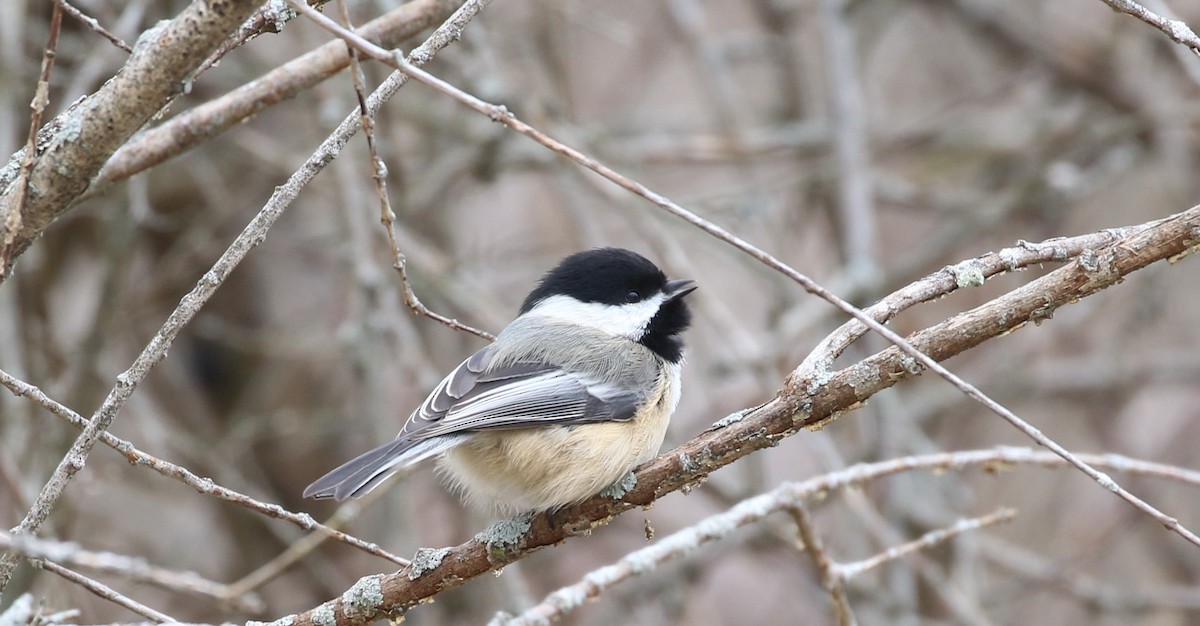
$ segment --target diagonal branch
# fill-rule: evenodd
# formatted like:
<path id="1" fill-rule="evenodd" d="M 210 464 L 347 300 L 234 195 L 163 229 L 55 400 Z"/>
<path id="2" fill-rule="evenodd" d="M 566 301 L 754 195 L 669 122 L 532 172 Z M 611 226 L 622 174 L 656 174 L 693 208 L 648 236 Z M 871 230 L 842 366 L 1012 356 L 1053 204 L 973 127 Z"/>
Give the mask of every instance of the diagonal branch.
<path id="1" fill-rule="evenodd" d="M 125 595 L 98 581 L 60 565 L 52 561 L 34 560 L 36 566 L 56 574 L 92 593 L 98 597 L 123 607 L 156 623 L 179 623 L 176 619 L 149 607 Z"/>
<path id="2" fill-rule="evenodd" d="M 62 0 L 61 4 L 63 11 L 75 19 L 85 24 L 93 31 L 107 39 L 116 47 L 126 52 L 132 52 L 132 47 L 119 37 L 114 34 L 103 27 L 97 19 L 85 14 L 77 8 Z"/>
<path id="3" fill-rule="evenodd" d="M 1107 229 L 1099 232 L 1072 237 L 1057 238 L 1039 243 L 1020 241 L 1014 246 L 966 260 L 933 273 L 921 279 L 914 281 L 862 310 L 878 322 L 886 323 L 904 311 L 920 303 L 934 301 L 959 289 L 982 285 L 988 279 L 1007 273 L 1050 262 L 1060 262 L 1076 258 L 1088 250 L 1095 249 L 1135 235 L 1161 223 L 1165 220 L 1156 220 L 1140 225 Z M 793 379 L 817 377 L 830 370 L 835 359 L 841 356 L 849 346 L 867 333 L 867 326 L 852 318 L 820 342 L 791 375 Z"/>
<path id="4" fill-rule="evenodd" d="M 840 575 L 839 564 L 833 561 L 825 549 L 822 541 L 816 530 L 812 517 L 802 502 L 796 502 L 789 510 L 797 526 L 797 530 L 803 545 L 803 549 L 817 570 L 821 583 L 830 599 L 835 619 L 839 626 L 856 626 L 857 621 L 847 595 L 845 587 L 847 576 Z"/>
<path id="5" fill-rule="evenodd" d="M 1166 18 L 1131 0 L 1101 0 L 1114 11 L 1130 15 L 1160 30 L 1174 42 L 1188 47 L 1200 57 L 1200 37 L 1182 20 Z"/>
<path id="6" fill-rule="evenodd" d="M 893 547 L 866 559 L 850 563 L 839 563 L 834 566 L 836 578 L 844 581 L 877 568 L 889 562 L 949 540 L 961 534 L 998 524 L 1012 521 L 1018 514 L 1011 508 L 1003 507 L 985 516 L 967 519 L 961 519 L 949 527 L 933 530 L 912 541 Z"/>

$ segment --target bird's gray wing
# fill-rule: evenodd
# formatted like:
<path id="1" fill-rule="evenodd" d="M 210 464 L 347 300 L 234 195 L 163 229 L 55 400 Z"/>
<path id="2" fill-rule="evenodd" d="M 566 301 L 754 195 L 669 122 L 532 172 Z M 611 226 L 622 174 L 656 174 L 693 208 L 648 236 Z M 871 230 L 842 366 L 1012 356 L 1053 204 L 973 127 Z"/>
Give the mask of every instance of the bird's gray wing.
<path id="1" fill-rule="evenodd" d="M 417 441 L 439 436 L 482 430 L 530 427 L 542 424 L 572 424 L 631 419 L 642 397 L 640 390 L 627 388 L 603 377 L 565 369 L 540 361 L 524 361 L 490 368 L 490 352 L 485 348 L 468 359 L 446 378 L 407 422 L 401 434 Z"/>

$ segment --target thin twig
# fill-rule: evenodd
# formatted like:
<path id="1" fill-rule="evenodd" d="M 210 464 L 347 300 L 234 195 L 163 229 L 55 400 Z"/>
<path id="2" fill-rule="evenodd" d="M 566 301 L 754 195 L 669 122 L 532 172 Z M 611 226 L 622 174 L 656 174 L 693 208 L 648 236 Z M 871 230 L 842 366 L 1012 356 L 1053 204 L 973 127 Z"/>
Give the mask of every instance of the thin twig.
<path id="1" fill-rule="evenodd" d="M 88 26 L 92 30 L 109 40 L 113 45 L 126 52 L 132 52 L 132 47 L 119 37 L 107 30 L 94 18 L 85 14 L 80 10 L 64 0 L 57 0 L 55 5 L 61 5 L 64 11 L 72 17 Z"/>
<path id="2" fill-rule="evenodd" d="M 830 598 L 835 618 L 839 626 L 854 626 L 857 622 L 847 596 L 844 583 L 845 577 L 840 574 L 838 564 L 833 561 L 825 550 L 815 529 L 810 514 L 802 503 L 787 509 L 796 523 L 799 536 L 804 543 L 803 548 L 818 571 L 822 584 Z"/>
<path id="3" fill-rule="evenodd" d="M 925 601 L 917 596 L 928 594 L 946 607 L 946 622 L 966 626 L 990 626 L 994 623 L 987 615 L 983 599 L 963 586 L 964 579 L 956 574 L 951 566 L 931 555 L 920 553 L 908 560 L 905 568 L 895 568 L 872 582 L 861 584 L 858 589 L 883 587 L 896 596 L 891 600 L 914 608 Z M 873 545 L 889 546 L 904 543 L 907 538 L 902 528 L 911 524 L 938 525 L 945 519 L 948 503 L 929 492 L 917 497 L 909 488 L 885 489 L 886 495 L 885 509 L 881 509 L 866 490 L 853 489 L 844 491 L 843 496 L 846 507 L 873 540 Z M 954 492 L 965 480 L 947 476 L 945 487 L 939 493 Z M 879 410 L 891 421 L 897 418 L 896 407 L 883 406 Z M 820 437 L 817 443 L 828 441 L 830 437 Z M 914 509 L 921 511 L 921 516 L 912 515 Z M 895 486 L 914 484 L 908 480 Z M 843 464 L 830 469 L 843 469 Z"/>
<path id="4" fill-rule="evenodd" d="M 927 549 L 965 532 L 1011 521 L 1016 518 L 1016 511 L 1009 508 L 1002 508 L 990 514 L 982 517 L 960 520 L 950 527 L 938 529 L 925 534 L 913 541 L 890 548 L 883 552 L 863 560 L 852 563 L 835 565 L 835 572 L 843 581 L 876 568 L 888 562 L 918 551 Z"/>
<path id="5" fill-rule="evenodd" d="M 1002 418 L 1034 441 L 1058 454 L 1101 486 L 1200 548 L 1200 537 L 1171 517 L 1120 486 L 1109 477 L 1086 464 L 1061 445 L 968 382 L 913 346 L 898 334 L 873 319 L 861 310 L 824 288 L 814 280 L 746 241 L 689 211 L 665 197 L 519 120 L 504 107 L 488 103 L 410 64 L 397 52 L 390 52 L 372 44 L 297 0 L 286 0 L 300 12 L 362 52 L 388 64 L 424 84 L 540 143 L 549 149 L 573 160 L 624 188 L 645 198 L 661 208 L 742 251 L 792 280 L 809 292 L 820 297 L 884 337 L 923 368 L 933 372 Z"/>
<path id="6" fill-rule="evenodd" d="M 1200 57 L 1200 38 L 1183 20 L 1168 19 L 1131 0 L 1101 0 L 1115 11 L 1130 15 L 1158 29 L 1166 35 L 1173 41 L 1188 47 Z"/>
<path id="7" fill-rule="evenodd" d="M 272 580 L 287 570 L 290 566 L 303 559 L 331 537 L 327 532 L 312 532 L 288 545 L 287 549 L 270 561 L 260 566 L 253 571 L 227 586 L 228 598 L 237 598 L 254 591 Z M 388 492 L 384 489 L 378 489 L 357 500 L 352 500 L 342 503 L 326 521 L 324 525 L 331 529 L 338 529 L 354 519 L 374 500 Z M 399 559 L 407 564 L 407 559 Z"/>
<path id="8" fill-rule="evenodd" d="M 14 243 L 23 222 L 23 213 L 30 190 L 30 177 L 37 159 L 37 136 L 42 124 L 42 119 L 49 102 L 49 79 L 57 53 L 57 43 L 61 28 L 63 9 L 63 1 L 54 1 L 52 10 L 47 41 L 43 54 L 40 74 L 31 104 L 31 115 L 28 134 L 16 182 L 16 194 L 8 210 L 3 229 L 3 238 L 0 238 L 0 279 L 5 276 L 10 259 L 14 252 Z M 0 589 L 3 589 L 3 578 L 0 576 Z"/>
<path id="9" fill-rule="evenodd" d="M 217 50 L 196 69 L 193 78 L 210 69 L 228 53 L 261 35 L 268 32 L 277 34 L 282 32 L 285 24 L 296 16 L 295 12 L 289 9 L 285 5 L 275 2 L 268 2 L 243 23 L 234 34 L 229 37 Z M 311 5 L 317 7 L 325 4 L 329 0 L 311 0 Z"/>
<path id="10" fill-rule="evenodd" d="M 1190 54 L 1200 56 L 1199 52 L 1193 47 L 1178 47 L 1172 46 L 1172 51 L 1179 61 L 1185 73 L 1195 85 L 1200 86 L 1200 64 Z M 1145 0 L 1146 8 L 1157 13 L 1168 21 L 1178 21 L 1177 15 L 1169 5 L 1163 0 Z"/>
<path id="11" fill-rule="evenodd" d="M 395 227 L 396 216 L 391 207 L 387 189 L 388 168 L 378 153 L 376 146 L 374 117 L 366 108 L 364 78 L 356 49 L 350 48 L 351 73 L 360 112 L 360 122 L 369 152 L 372 168 L 372 175 L 379 203 L 380 219 L 386 231 L 391 251 L 394 269 L 399 273 L 405 303 L 412 313 L 424 316 L 457 330 L 471 333 L 490 341 L 495 339 L 495 335 L 434 312 L 421 302 L 411 285 L 407 271 L 407 257 L 401 252 L 397 239 Z M 344 0 L 338 2 L 346 28 L 353 30 Z M 477 2 L 472 15 L 487 5 L 491 0 Z"/>
<path id="12" fill-rule="evenodd" d="M 184 467 L 162 460 L 135 447 L 131 442 L 117 437 L 106 431 L 100 435 L 100 441 L 124 456 L 132 465 L 149 468 L 166 477 L 177 480 L 203 494 L 209 495 L 270 517 L 290 522 L 304 530 L 321 533 L 331 538 L 402 566 L 408 564 L 407 560 L 384 550 L 374 543 L 367 542 L 315 521 L 310 515 L 291 512 L 278 505 L 266 503 L 217 484 L 210 479 L 200 477 Z M 25 397 L 79 429 L 84 429 L 89 422 L 74 411 L 49 397 L 39 388 L 19 380 L 0 369 L 0 384 L 6 387 L 16 395 Z"/>
<path id="13" fill-rule="evenodd" d="M 80 586 L 103 599 L 111 602 L 158 623 L 176 623 L 178 620 L 138 602 L 93 579 L 50 561 L 40 560 L 33 560 L 34 565 L 53 573 Z"/>
<path id="14" fill-rule="evenodd" d="M 193 572 L 169 570 L 151 565 L 143 559 L 107 552 L 96 552 L 84 550 L 77 543 L 52 541 L 26 536 L 13 536 L 0 531 L 0 548 L 17 552 L 26 558 L 43 560 L 63 566 L 80 567 L 101 572 L 120 575 L 135 581 L 150 584 L 174 591 L 195 594 L 233 604 L 237 609 L 257 613 L 265 609 L 262 600 L 252 593 L 233 595 L 229 594 L 229 586 L 211 581 Z"/>

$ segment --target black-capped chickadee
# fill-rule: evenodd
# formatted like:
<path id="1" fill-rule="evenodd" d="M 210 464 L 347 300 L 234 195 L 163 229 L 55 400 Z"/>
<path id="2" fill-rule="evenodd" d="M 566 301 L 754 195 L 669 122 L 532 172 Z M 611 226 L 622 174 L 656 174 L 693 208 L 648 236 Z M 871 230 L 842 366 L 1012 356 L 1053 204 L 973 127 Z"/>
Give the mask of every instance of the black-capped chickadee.
<path id="1" fill-rule="evenodd" d="M 450 373 L 410 417 L 394 440 L 345 463 L 311 484 L 304 492 L 304 497 L 344 499 L 363 495 L 398 470 L 432 457 L 440 457 L 440 466 L 468 502 L 488 506 L 497 512 L 546 511 L 585 500 L 657 454 L 680 395 L 680 373 L 683 357 L 682 334 L 692 318 L 683 298 L 697 287 L 695 280 L 669 280 L 657 266 L 637 253 L 612 247 L 572 254 L 544 276 L 522 305 L 519 316 L 500 333 L 495 342 L 472 355 Z"/>

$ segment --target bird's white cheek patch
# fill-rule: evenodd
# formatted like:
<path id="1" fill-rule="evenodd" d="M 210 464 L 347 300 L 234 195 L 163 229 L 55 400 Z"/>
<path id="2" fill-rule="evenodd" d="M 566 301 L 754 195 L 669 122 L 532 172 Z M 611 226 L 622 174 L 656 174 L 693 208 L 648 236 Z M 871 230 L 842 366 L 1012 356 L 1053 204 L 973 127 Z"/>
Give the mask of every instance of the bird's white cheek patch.
<path id="1" fill-rule="evenodd" d="M 536 305 L 529 313 L 555 318 L 598 329 L 607 333 L 636 340 L 641 338 L 650 322 L 662 304 L 664 297 L 661 293 L 641 302 L 622 305 L 613 305 L 591 302 L 582 302 L 570 297 L 558 295 L 547 298 Z"/>

